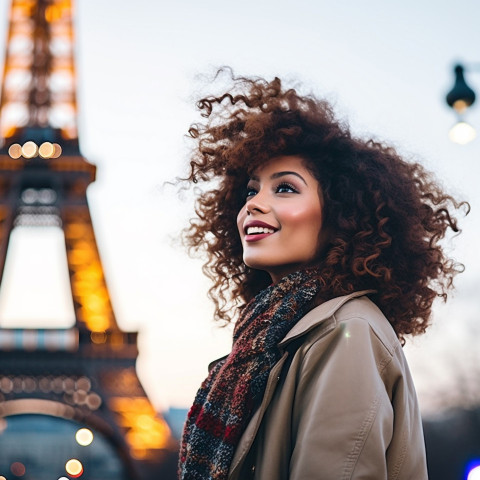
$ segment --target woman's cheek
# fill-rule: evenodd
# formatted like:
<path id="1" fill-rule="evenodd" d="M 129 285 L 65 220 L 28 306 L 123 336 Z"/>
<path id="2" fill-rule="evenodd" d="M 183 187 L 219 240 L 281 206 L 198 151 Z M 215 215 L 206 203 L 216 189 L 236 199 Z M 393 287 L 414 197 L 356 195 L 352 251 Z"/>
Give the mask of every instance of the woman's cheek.
<path id="1" fill-rule="evenodd" d="M 237 229 L 240 236 L 241 238 L 243 235 L 243 227 L 246 216 L 246 206 L 244 206 L 239 212 L 237 216 Z"/>

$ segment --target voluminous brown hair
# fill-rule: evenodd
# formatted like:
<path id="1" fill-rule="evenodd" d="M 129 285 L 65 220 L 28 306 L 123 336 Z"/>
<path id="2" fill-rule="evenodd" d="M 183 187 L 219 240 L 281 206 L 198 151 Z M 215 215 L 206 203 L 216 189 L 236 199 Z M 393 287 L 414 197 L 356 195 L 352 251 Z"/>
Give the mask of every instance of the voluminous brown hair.
<path id="1" fill-rule="evenodd" d="M 452 210 L 465 206 L 468 213 L 469 206 L 466 202 L 459 203 L 444 192 L 431 175 L 418 163 L 407 162 L 392 148 L 370 139 L 354 138 L 346 124 L 337 120 L 329 104 L 310 95 L 302 97 L 295 89 L 284 89 L 279 78 L 269 81 L 259 78 L 233 78 L 233 86 L 227 93 L 202 98 L 197 105 L 206 121 L 190 126 L 189 135 L 196 142 L 190 162 L 190 173 L 184 181 L 194 183 L 207 182 L 196 200 L 196 216 L 185 231 L 184 240 L 191 250 L 207 253 L 204 271 L 214 284 L 208 293 L 216 305 L 215 319 L 230 322 L 236 315 L 235 305 L 241 307 L 272 282 L 267 273 L 247 267 L 242 261 L 242 247 L 236 223 L 237 214 L 245 202 L 246 186 L 251 173 L 271 158 L 283 155 L 300 155 L 320 183 L 324 205 L 324 220 L 322 228 L 329 232 L 329 241 L 318 262 L 322 284 L 321 301 L 358 290 L 374 289 L 373 300 L 382 310 L 402 340 L 406 334 L 423 333 L 428 325 L 433 300 L 438 296 L 445 299 L 454 277 L 463 267 L 447 257 L 439 242 L 449 229 L 459 232 Z"/>

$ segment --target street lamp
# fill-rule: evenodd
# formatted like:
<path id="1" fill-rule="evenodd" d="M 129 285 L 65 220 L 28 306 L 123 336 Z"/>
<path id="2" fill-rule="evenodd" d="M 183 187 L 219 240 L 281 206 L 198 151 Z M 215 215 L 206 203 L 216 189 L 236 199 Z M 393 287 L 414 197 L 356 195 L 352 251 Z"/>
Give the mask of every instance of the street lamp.
<path id="1" fill-rule="evenodd" d="M 446 97 L 447 104 L 456 112 L 458 120 L 456 124 L 452 128 L 449 133 L 449 137 L 454 143 L 464 144 L 468 143 L 476 137 L 475 129 L 469 124 L 463 120 L 463 116 L 469 107 L 471 107 L 475 101 L 475 92 L 467 84 L 464 76 L 465 66 L 458 64 L 454 67 L 455 81 L 454 86 L 448 93 Z M 473 66 L 469 66 L 468 70 L 474 70 L 478 68 L 478 64 Z"/>

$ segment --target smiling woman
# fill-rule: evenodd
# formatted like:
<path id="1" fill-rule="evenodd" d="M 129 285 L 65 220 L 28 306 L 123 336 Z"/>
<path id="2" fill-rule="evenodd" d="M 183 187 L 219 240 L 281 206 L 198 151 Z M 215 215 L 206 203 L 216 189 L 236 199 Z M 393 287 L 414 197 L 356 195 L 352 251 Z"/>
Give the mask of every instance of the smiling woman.
<path id="1" fill-rule="evenodd" d="M 298 156 L 285 156 L 272 159 L 252 175 L 247 187 L 247 201 L 238 214 L 237 222 L 243 249 L 243 260 L 248 267 L 268 272 L 274 282 L 304 266 L 315 263 L 318 256 L 322 219 L 321 191 L 318 182 L 308 169 L 303 159 Z"/>
<path id="2" fill-rule="evenodd" d="M 408 335 L 426 332 L 434 297 L 446 297 L 455 275 L 463 268 L 447 257 L 440 243 L 448 230 L 459 231 L 451 211 L 464 205 L 445 193 L 419 163 L 408 163 L 391 148 L 373 141 L 354 138 L 345 124 L 337 121 L 328 103 L 283 87 L 280 80 L 234 78 L 232 89 L 223 95 L 204 98 L 198 104 L 207 123 L 193 125 L 189 134 L 196 142 L 187 183 L 214 182 L 197 198 L 197 216 L 184 234 L 189 247 L 206 252 L 205 272 L 214 282 L 209 294 L 216 305 L 216 319 L 235 322 L 232 349 L 228 355 L 214 363 L 194 401 L 185 426 L 180 455 L 179 476 L 184 479 L 331 480 L 365 478 L 406 480 L 427 478 L 422 426 L 414 386 L 401 346 Z"/>

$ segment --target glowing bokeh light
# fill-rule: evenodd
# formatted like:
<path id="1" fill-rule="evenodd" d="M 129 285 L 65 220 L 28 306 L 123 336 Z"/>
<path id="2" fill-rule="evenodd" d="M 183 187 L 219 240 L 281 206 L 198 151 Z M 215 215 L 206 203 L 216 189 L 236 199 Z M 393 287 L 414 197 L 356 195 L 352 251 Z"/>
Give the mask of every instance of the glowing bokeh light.
<path id="1" fill-rule="evenodd" d="M 12 144 L 9 148 L 8 152 L 10 157 L 14 159 L 17 159 L 21 157 L 22 153 L 22 149 L 21 145 L 17 144 Z M 1 480 L 1 476 L 0 479 Z"/>
<path id="2" fill-rule="evenodd" d="M 2 476 L 0 476 L 0 480 L 7 480 L 6 477 Z"/>
<path id="3" fill-rule="evenodd" d="M 61 155 L 62 151 L 62 149 L 60 145 L 56 143 L 53 144 L 54 150 L 54 154 L 53 152 L 52 158 L 57 158 Z"/>
<path id="4" fill-rule="evenodd" d="M 36 157 L 38 154 L 38 146 L 32 141 L 27 141 L 22 147 L 22 155 L 26 158 L 28 159 Z"/>
<path id="5" fill-rule="evenodd" d="M 480 480 L 480 465 L 471 469 L 469 473 L 468 472 L 467 480 Z"/>
<path id="6" fill-rule="evenodd" d="M 102 401 L 101 397 L 98 394 L 92 393 L 87 396 L 86 400 L 86 404 L 91 410 L 95 410 L 99 408 L 101 405 Z"/>
<path id="7" fill-rule="evenodd" d="M 50 158 L 54 155 L 55 151 L 55 148 L 53 144 L 49 142 L 45 142 L 40 145 L 39 149 L 39 153 L 42 158 L 46 158 L 46 159 Z"/>
<path id="8" fill-rule="evenodd" d="M 20 477 L 24 475 L 26 471 L 25 465 L 20 462 L 14 462 L 10 467 L 12 474 L 18 477 Z"/>
<path id="9" fill-rule="evenodd" d="M 453 142 L 459 144 L 464 145 L 470 142 L 475 139 L 476 135 L 475 129 L 470 125 L 464 121 L 460 121 L 452 127 L 452 128 L 449 132 L 449 139 Z"/>
<path id="10" fill-rule="evenodd" d="M 93 440 L 93 434 L 90 430 L 86 428 L 81 428 L 83 429 L 79 429 L 76 433 L 75 438 L 78 444 L 82 446 L 87 446 L 91 444 Z"/>
<path id="11" fill-rule="evenodd" d="M 76 478 L 80 477 L 83 473 L 83 466 L 79 460 L 75 459 L 71 459 L 66 462 L 65 468 L 67 473 L 68 474 L 73 477 Z"/>

